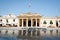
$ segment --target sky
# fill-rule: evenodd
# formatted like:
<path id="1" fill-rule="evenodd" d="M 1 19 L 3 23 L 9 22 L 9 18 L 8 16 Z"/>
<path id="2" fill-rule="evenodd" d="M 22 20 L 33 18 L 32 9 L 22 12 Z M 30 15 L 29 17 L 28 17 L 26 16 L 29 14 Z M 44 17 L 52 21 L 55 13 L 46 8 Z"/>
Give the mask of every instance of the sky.
<path id="1" fill-rule="evenodd" d="M 18 15 L 22 13 L 32 12 L 33 13 L 37 13 L 41 15 L 42 16 L 50 16 L 51 17 L 56 16 L 60 16 L 60 0 L 0 0 L 0 15 L 8 15 L 9 14 Z M 30 4 L 30 8 L 29 6 Z"/>

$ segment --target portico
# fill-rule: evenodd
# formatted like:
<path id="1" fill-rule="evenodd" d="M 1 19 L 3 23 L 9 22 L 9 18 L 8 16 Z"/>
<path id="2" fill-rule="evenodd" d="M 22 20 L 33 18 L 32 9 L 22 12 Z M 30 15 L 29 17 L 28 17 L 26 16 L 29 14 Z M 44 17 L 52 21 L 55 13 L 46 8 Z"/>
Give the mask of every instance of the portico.
<path id="1" fill-rule="evenodd" d="M 41 16 L 37 14 L 34 14 L 28 13 L 26 14 L 22 14 L 18 16 L 19 22 L 19 26 L 22 27 L 40 27 L 40 18 Z"/>

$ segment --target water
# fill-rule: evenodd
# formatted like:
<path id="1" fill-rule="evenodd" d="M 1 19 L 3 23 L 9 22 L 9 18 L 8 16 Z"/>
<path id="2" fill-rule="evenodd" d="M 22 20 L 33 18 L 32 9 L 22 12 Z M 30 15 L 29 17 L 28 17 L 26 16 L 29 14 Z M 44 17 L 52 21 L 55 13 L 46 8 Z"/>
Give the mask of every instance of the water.
<path id="1" fill-rule="evenodd" d="M 16 31 L 17 32 L 12 32 L 9 34 L 8 32 L 4 33 L 1 33 L 0 31 L 0 40 L 60 40 L 60 32 L 56 30 L 44 30 L 46 31 L 42 30 L 36 30 L 32 31 L 28 30 L 29 31 L 25 30 L 19 30 L 18 32 Z M 10 32 L 10 31 L 9 30 L 9 32 Z"/>

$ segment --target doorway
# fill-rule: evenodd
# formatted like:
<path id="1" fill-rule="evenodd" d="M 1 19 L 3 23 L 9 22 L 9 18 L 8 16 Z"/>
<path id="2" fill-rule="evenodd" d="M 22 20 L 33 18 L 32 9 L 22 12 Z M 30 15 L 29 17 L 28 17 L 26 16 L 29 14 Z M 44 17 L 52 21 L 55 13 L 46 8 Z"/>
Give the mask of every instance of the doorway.
<path id="1" fill-rule="evenodd" d="M 58 21 L 56 21 L 56 25 L 58 28 Z"/>
<path id="2" fill-rule="evenodd" d="M 28 26 L 31 27 L 31 19 L 29 19 L 28 22 Z"/>

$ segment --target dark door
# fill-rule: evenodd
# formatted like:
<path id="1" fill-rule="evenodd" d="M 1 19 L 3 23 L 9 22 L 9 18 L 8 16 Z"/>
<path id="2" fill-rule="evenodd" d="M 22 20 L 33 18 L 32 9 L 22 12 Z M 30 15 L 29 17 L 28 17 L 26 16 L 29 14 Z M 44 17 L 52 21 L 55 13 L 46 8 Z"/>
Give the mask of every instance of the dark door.
<path id="1" fill-rule="evenodd" d="M 31 20 L 28 20 L 28 26 L 31 26 Z"/>
<path id="2" fill-rule="evenodd" d="M 58 21 L 56 21 L 56 25 L 58 28 Z"/>

